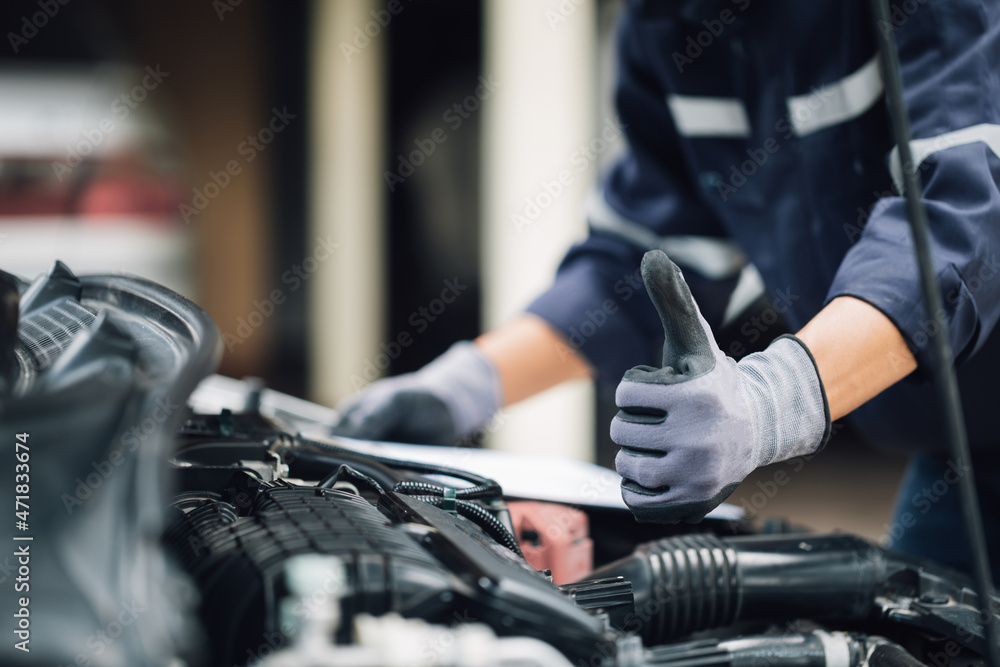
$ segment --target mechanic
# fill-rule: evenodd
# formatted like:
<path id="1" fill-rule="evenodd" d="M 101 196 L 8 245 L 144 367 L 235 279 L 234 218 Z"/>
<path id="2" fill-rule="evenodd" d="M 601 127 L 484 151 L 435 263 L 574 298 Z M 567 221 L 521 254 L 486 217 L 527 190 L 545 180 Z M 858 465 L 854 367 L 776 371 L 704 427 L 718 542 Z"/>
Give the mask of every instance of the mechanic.
<path id="1" fill-rule="evenodd" d="M 589 237 L 568 252 L 553 284 L 521 316 L 471 342 L 460 342 L 420 371 L 378 381 L 350 399 L 334 432 L 357 437 L 431 443 L 449 443 L 483 426 L 497 410 L 564 381 L 592 376 L 605 388 L 617 384 L 618 413 L 611 426 L 624 498 L 639 521 L 696 521 L 726 498 L 755 467 L 817 451 L 831 435 L 831 421 L 848 416 L 856 430 L 871 441 L 912 451 L 889 532 L 893 547 L 968 570 L 954 481 L 964 472 L 947 459 L 943 418 L 929 375 L 932 336 L 948 334 L 954 351 L 994 572 L 1000 556 L 1000 440 L 994 416 L 1000 336 L 995 330 L 1000 308 L 1000 1 L 909 2 L 893 8 L 893 24 L 878 27 L 896 32 L 916 158 L 923 183 L 936 274 L 945 298 L 944 332 L 925 314 L 916 259 L 900 190 L 901 170 L 883 102 L 884 86 L 867 2 L 634 1 L 628 2 L 619 26 L 616 106 L 628 140 L 628 151 L 603 178 L 588 210 Z M 745 259 L 754 265 L 771 295 L 786 294 L 784 318 L 796 333 L 736 362 L 719 349 L 714 337 Z M 629 296 L 639 265 L 651 299 Z M 588 337 L 572 334 L 597 311 L 607 316 L 591 320 Z M 707 29 L 714 37 L 707 46 L 691 47 Z"/>

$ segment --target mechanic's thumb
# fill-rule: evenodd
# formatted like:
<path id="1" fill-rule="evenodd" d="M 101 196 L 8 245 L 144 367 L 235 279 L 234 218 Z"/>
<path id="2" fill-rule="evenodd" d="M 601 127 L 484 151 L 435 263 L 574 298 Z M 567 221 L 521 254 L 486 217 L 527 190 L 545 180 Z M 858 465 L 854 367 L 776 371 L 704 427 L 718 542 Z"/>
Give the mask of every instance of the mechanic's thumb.
<path id="1" fill-rule="evenodd" d="M 660 250 L 653 250 L 646 253 L 641 264 L 641 272 L 646 289 L 660 317 L 664 332 L 662 366 L 673 369 L 674 382 L 697 376 L 710 371 L 716 363 L 715 351 L 717 347 L 709 327 L 702 317 L 680 269 Z"/>

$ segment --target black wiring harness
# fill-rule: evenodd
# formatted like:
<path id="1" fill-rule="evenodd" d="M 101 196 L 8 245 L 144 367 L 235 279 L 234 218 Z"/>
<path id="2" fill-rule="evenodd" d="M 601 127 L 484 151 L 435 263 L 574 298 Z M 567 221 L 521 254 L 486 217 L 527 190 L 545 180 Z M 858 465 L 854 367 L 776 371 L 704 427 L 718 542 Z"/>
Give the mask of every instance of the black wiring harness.
<path id="1" fill-rule="evenodd" d="M 469 501 L 457 499 L 450 499 L 442 495 L 418 495 L 408 494 L 417 499 L 437 507 L 452 511 L 475 522 L 491 537 L 517 555 L 523 558 L 523 554 L 520 549 L 515 536 L 492 514 L 481 506 Z"/>
<path id="2" fill-rule="evenodd" d="M 327 489 L 334 488 L 335 484 L 347 478 L 354 482 L 358 482 L 367 486 L 373 490 L 379 495 L 384 495 L 385 491 L 382 485 L 377 482 L 374 478 L 359 471 L 346 464 L 342 464 L 336 470 L 325 477 L 316 485 L 316 488 Z"/>
<path id="3" fill-rule="evenodd" d="M 452 488 L 419 481 L 400 481 L 391 487 L 392 492 L 408 495 L 427 503 L 470 519 L 503 546 L 523 558 L 516 536 L 488 510 L 472 501 L 502 499 L 502 489 L 495 481 L 469 472 L 432 464 L 399 460 L 359 452 L 320 441 L 306 438 L 299 435 L 295 439 L 296 444 L 312 446 L 334 454 L 363 458 L 379 464 L 421 473 L 441 475 L 470 482 L 474 486 L 461 488 Z M 349 481 L 363 484 L 381 496 L 387 492 L 377 480 L 347 464 L 341 464 L 335 471 L 327 475 L 317 484 L 317 488 L 330 489 L 339 481 Z"/>

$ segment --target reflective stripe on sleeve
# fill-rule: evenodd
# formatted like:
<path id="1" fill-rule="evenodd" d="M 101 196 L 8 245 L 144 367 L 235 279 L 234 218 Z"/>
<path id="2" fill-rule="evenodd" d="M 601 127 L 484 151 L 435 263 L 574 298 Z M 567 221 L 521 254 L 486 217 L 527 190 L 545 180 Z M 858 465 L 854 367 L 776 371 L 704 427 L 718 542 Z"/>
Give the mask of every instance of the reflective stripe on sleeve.
<path id="1" fill-rule="evenodd" d="M 815 89 L 807 94 L 792 97 L 787 100 L 789 119 L 796 134 L 802 137 L 832 126 L 849 121 L 861 115 L 869 109 L 880 99 L 884 86 L 878 56 L 875 56 L 859 69 L 841 80 Z"/>
<path id="2" fill-rule="evenodd" d="M 587 218 L 590 230 L 619 238 L 642 250 L 661 249 L 680 267 L 693 269 L 709 279 L 717 280 L 735 276 L 746 264 L 746 258 L 735 242 L 727 238 L 695 235 L 678 235 L 660 236 L 649 228 L 629 220 L 619 214 L 609 206 L 599 192 L 595 192 L 588 201 Z"/>
<path id="3" fill-rule="evenodd" d="M 742 101 L 736 98 L 684 96 L 671 94 L 666 99 L 679 135 L 688 137 L 748 138 L 751 134 L 748 116 Z"/>
<path id="4" fill-rule="evenodd" d="M 910 146 L 914 162 L 913 169 L 918 168 L 928 157 L 942 150 L 958 146 L 979 142 L 984 143 L 1000 158 L 1000 125 L 992 124 L 981 124 L 932 137 L 910 141 Z M 890 153 L 890 172 L 897 191 L 902 193 L 904 188 L 903 183 L 903 175 L 899 155 L 898 144 Z"/>

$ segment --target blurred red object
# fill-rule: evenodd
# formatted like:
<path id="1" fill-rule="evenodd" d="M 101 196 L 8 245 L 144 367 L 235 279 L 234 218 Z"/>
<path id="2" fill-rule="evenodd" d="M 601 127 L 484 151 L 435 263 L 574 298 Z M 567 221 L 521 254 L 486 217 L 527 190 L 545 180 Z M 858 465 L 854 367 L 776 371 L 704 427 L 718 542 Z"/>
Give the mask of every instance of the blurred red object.
<path id="1" fill-rule="evenodd" d="M 571 507 L 563 505 L 530 501 L 511 501 L 508 505 L 512 520 L 523 553 L 529 565 L 539 570 L 551 570 L 554 584 L 577 582 L 593 570 L 593 543 L 589 536 L 589 522 L 586 514 Z"/>
<path id="2" fill-rule="evenodd" d="M 47 163 L 23 160 L 0 160 L 0 218 L 12 216 L 55 216 L 62 217 L 79 216 L 93 222 L 117 216 L 130 216 L 154 221 L 175 222 L 179 219 L 178 208 L 183 199 L 183 192 L 178 178 L 171 174 L 158 174 L 138 160 L 126 160 L 85 163 L 68 175 L 58 178 Z"/>
<path id="3" fill-rule="evenodd" d="M 178 183 L 171 179 L 157 179 L 151 176 L 136 176 L 112 176 L 96 179 L 88 185 L 80 195 L 75 208 L 75 214 L 92 218 L 120 215 L 132 215 L 150 218 L 170 219 L 178 217 L 178 208 L 181 201 L 181 191 Z"/>

